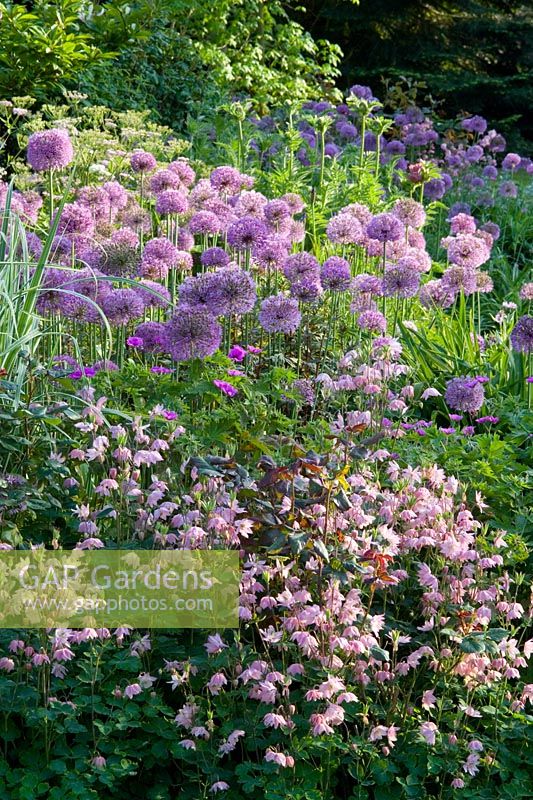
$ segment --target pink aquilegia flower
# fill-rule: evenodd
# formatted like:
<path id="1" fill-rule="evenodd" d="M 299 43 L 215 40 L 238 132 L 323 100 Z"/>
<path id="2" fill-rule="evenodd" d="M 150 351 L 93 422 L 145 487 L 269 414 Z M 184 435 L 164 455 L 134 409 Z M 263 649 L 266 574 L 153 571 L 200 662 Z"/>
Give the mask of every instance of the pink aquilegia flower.
<path id="1" fill-rule="evenodd" d="M 275 764 L 284 768 L 290 768 L 294 767 L 294 758 L 281 752 L 276 751 L 270 748 L 268 748 L 263 759 L 267 762 L 275 763 Z"/>
<path id="2" fill-rule="evenodd" d="M 183 739 L 185 740 L 181 740 L 178 744 L 185 749 L 190 750 L 196 750 L 196 744 L 193 740 L 187 739 Z"/>
<path id="3" fill-rule="evenodd" d="M 153 465 L 159 462 L 163 461 L 163 457 L 156 451 L 140 450 L 135 453 L 133 457 L 133 461 L 134 465 L 138 467 L 142 465 Z"/>
<path id="4" fill-rule="evenodd" d="M 378 741 L 386 737 L 389 745 L 392 748 L 397 740 L 397 734 L 398 728 L 394 725 L 387 727 L 388 726 L 379 725 L 372 729 L 369 736 L 369 741 Z"/>
<path id="5" fill-rule="evenodd" d="M 218 695 L 220 692 L 222 687 L 227 684 L 227 679 L 223 673 L 219 672 L 214 674 L 208 682 L 207 687 L 211 695 Z"/>
<path id="6" fill-rule="evenodd" d="M 222 652 L 222 650 L 228 647 L 221 638 L 219 634 L 209 635 L 205 645 L 204 646 L 206 650 L 209 655 L 213 655 Z"/>
<path id="7" fill-rule="evenodd" d="M 128 684 L 124 690 L 124 694 L 128 699 L 132 699 L 133 697 L 142 693 L 142 689 L 139 683 Z"/>
<path id="8" fill-rule="evenodd" d="M 425 710 L 429 710 L 435 707 L 436 702 L 436 698 L 433 690 L 425 690 L 422 696 L 422 706 Z"/>
<path id="9" fill-rule="evenodd" d="M 209 791 L 212 793 L 216 793 L 220 792 L 225 791 L 230 788 L 228 783 L 224 781 L 217 781 L 210 786 Z"/>
<path id="10" fill-rule="evenodd" d="M 423 722 L 420 726 L 419 730 L 422 737 L 426 742 L 427 744 L 431 746 L 435 744 L 436 736 L 438 729 L 436 724 L 432 722 Z"/>

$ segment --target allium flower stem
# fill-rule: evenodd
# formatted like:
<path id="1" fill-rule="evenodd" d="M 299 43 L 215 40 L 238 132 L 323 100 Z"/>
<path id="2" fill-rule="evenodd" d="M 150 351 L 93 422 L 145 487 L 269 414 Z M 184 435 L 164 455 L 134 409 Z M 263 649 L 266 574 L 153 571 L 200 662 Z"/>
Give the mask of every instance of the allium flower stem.
<path id="1" fill-rule="evenodd" d="M 361 140 L 359 162 L 358 190 L 361 188 L 363 173 L 364 163 L 365 145 L 365 141 L 366 125 L 367 117 L 364 113 L 361 118 L 361 129 L 360 136 Z"/>
<path id="2" fill-rule="evenodd" d="M 53 168 L 48 169 L 48 180 L 49 198 L 49 202 L 50 222 L 52 225 L 55 211 L 55 204 L 53 178 Z"/>
<path id="3" fill-rule="evenodd" d="M 304 324 L 302 320 L 302 325 L 299 326 L 297 333 L 297 377 L 300 377 L 301 362 L 302 352 L 302 328 Z"/>

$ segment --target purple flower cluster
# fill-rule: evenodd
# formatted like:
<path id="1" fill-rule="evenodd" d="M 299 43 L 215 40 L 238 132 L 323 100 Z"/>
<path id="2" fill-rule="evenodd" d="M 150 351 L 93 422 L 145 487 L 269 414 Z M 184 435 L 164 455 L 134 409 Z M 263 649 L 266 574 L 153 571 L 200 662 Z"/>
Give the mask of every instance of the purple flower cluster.
<path id="1" fill-rule="evenodd" d="M 155 169 L 157 165 L 157 162 L 154 156 L 150 153 L 145 151 L 140 150 L 135 152 L 131 155 L 130 162 L 131 167 L 134 172 L 141 173 L 149 172 Z"/>
<path id="2" fill-rule="evenodd" d="M 533 316 L 525 315 L 518 320 L 511 333 L 510 338 L 512 346 L 515 351 L 527 354 L 533 352 Z"/>
<path id="3" fill-rule="evenodd" d="M 471 413 L 477 412 L 483 405 L 485 398 L 484 389 L 482 383 L 476 378 L 463 377 L 452 378 L 446 385 L 445 400 L 449 407 L 455 410 Z"/>
<path id="4" fill-rule="evenodd" d="M 320 278 L 323 288 L 335 292 L 341 292 L 346 291 L 350 288 L 351 282 L 351 272 L 349 263 L 344 259 L 336 256 L 332 256 L 326 260 L 322 266 L 320 274 Z"/>
<path id="5" fill-rule="evenodd" d="M 213 354 L 220 346 L 222 335 L 222 328 L 215 318 L 206 311 L 202 311 L 185 308 L 179 308 L 166 326 L 166 347 L 171 357 L 177 361 L 186 361 L 196 358 L 203 359 Z"/>
<path id="6" fill-rule="evenodd" d="M 279 293 L 278 295 L 268 297 L 262 302 L 259 314 L 259 321 L 262 326 L 267 332 L 272 333 L 280 332 L 285 333 L 293 333 L 299 326 L 301 322 L 301 314 L 299 310 L 297 300 Z"/>
<path id="7" fill-rule="evenodd" d="M 170 270 L 178 264 L 179 252 L 175 246 L 165 237 L 158 237 L 148 241 L 143 252 L 140 267 L 141 274 L 145 277 L 155 280 L 161 280 L 165 278 Z"/>
<path id="8" fill-rule="evenodd" d="M 395 241 L 401 239 L 404 235 L 404 226 L 398 217 L 390 213 L 382 213 L 373 217 L 366 227 L 366 233 L 369 238 L 374 239 L 382 243 Z"/>
<path id="9" fill-rule="evenodd" d="M 72 162 L 74 155 L 72 144 L 68 132 L 63 129 L 52 129 L 33 133 L 28 139 L 27 158 L 28 162 L 33 169 L 38 172 L 46 171 L 56 169 L 62 169 Z"/>

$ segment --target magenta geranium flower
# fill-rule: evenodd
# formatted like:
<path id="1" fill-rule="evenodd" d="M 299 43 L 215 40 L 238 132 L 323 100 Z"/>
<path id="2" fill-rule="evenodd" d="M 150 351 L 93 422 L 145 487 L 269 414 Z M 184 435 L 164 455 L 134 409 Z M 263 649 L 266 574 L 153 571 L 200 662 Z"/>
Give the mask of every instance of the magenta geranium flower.
<path id="1" fill-rule="evenodd" d="M 225 394 L 230 397 L 234 397 L 239 391 L 231 384 L 225 381 L 214 379 L 213 384 Z"/>
<path id="2" fill-rule="evenodd" d="M 239 363 L 243 361 L 247 354 L 247 351 L 239 345 L 233 345 L 229 351 L 228 355 L 230 359 Z"/>

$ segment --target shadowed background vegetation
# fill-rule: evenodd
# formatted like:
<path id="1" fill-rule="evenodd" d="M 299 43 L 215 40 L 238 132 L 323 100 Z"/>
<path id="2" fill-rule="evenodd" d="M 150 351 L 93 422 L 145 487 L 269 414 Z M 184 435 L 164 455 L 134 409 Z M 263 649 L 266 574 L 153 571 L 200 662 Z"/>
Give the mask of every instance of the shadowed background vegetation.
<path id="1" fill-rule="evenodd" d="M 533 13 L 528 3 L 502 0 L 359 0 L 307 0 L 304 7 L 294 0 L 140 0 L 90 3 L 82 0 L 39 1 L 23 3 L 0 2 L 0 99 L 32 95 L 39 104 L 59 99 L 68 90 L 86 93 L 88 104 L 102 104 L 115 109 L 152 109 L 155 119 L 180 130 L 191 113 L 195 116 L 235 95 L 252 97 L 259 112 L 289 100 L 335 96 L 334 86 L 344 89 L 355 83 L 369 83 L 383 96 L 383 83 L 391 85 L 403 77 L 418 84 L 421 101 L 426 93 L 440 103 L 442 117 L 462 110 L 485 115 L 502 129 L 514 149 L 531 150 L 533 85 Z"/>
<path id="2" fill-rule="evenodd" d="M 520 147 L 531 146 L 533 132 L 533 4 L 500 0 L 365 0 L 358 4 L 345 0 L 307 0 L 305 13 L 300 14 L 300 19 L 312 35 L 318 34 L 341 46 L 344 54 L 341 62 L 342 78 L 339 83 L 348 87 L 353 82 L 370 83 L 379 95 L 382 82 L 393 82 L 402 76 L 425 83 L 432 96 L 443 101 L 443 111 L 453 115 L 462 110 L 486 116 Z"/>

